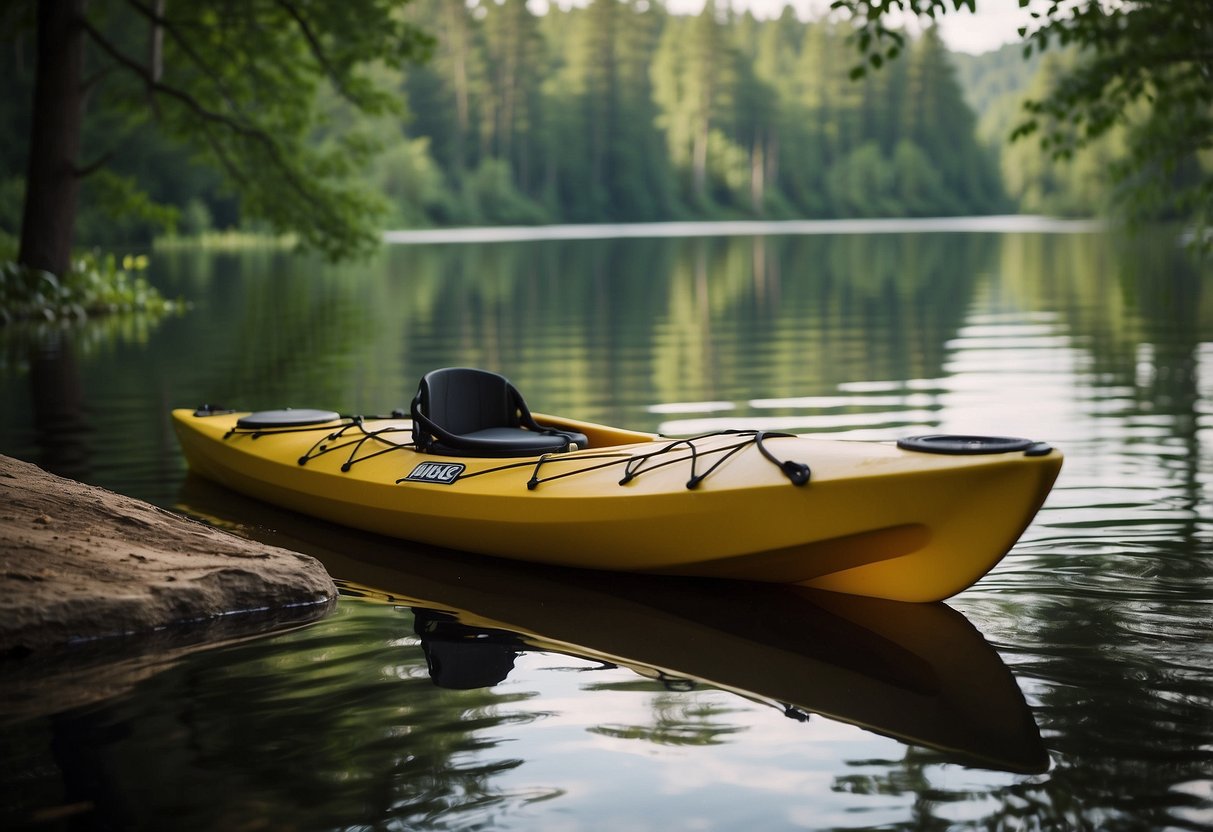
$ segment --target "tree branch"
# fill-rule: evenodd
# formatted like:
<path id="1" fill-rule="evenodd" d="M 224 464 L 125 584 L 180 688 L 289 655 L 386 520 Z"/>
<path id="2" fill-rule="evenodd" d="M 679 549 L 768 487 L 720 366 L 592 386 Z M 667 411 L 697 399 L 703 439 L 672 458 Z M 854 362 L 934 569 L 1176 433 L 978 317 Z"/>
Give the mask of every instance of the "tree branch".
<path id="1" fill-rule="evenodd" d="M 82 167 L 76 166 L 72 169 L 76 178 L 81 179 L 87 177 L 106 165 L 116 156 L 116 150 L 111 149 L 89 164 Z"/>
<path id="2" fill-rule="evenodd" d="M 88 96 L 99 83 L 112 72 L 113 67 L 107 66 L 98 70 L 82 80 L 80 86 L 82 95 Z"/>
<path id="3" fill-rule="evenodd" d="M 179 101 L 198 117 L 209 123 L 223 126 L 229 130 L 262 146 L 268 154 L 272 163 L 283 175 L 288 185 L 302 197 L 310 201 L 316 201 L 316 196 L 296 175 L 282 157 L 280 149 L 268 133 L 229 116 L 209 109 L 188 93 L 153 79 L 149 69 L 122 52 L 87 20 L 82 20 L 81 25 L 90 38 L 113 59 L 145 81 L 149 89 Z"/>
<path id="4" fill-rule="evenodd" d="M 279 6 L 283 8 L 297 23 L 314 57 L 320 65 L 323 71 L 341 95 L 351 102 L 358 103 L 359 99 L 346 86 L 343 79 L 329 60 L 322 45 L 301 13 L 290 0 L 276 0 Z"/>
<path id="5" fill-rule="evenodd" d="M 192 111 L 208 120 L 221 123 L 234 131 L 251 137 L 259 136 L 269 140 L 266 134 L 231 117 L 209 109 L 188 93 L 154 79 L 149 68 L 122 52 L 88 21 L 84 20 L 82 26 L 94 42 L 113 59 L 147 83 L 150 88 L 181 101 Z"/>
<path id="6" fill-rule="evenodd" d="M 154 25 L 163 27 L 183 51 L 212 83 L 232 110 L 239 110 L 227 85 L 216 71 L 193 47 L 187 37 L 183 36 L 173 22 L 138 0 L 127 0 L 128 4 Z M 157 76 L 152 80 L 159 82 L 161 77 Z M 145 75 L 153 74 L 145 70 Z"/>

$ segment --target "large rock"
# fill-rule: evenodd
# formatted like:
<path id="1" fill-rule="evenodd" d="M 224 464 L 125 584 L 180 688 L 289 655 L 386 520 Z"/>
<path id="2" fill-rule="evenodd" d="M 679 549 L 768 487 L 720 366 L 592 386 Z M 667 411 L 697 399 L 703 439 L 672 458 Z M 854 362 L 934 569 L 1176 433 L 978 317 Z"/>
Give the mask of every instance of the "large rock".
<path id="1" fill-rule="evenodd" d="M 199 632 L 210 629 L 230 638 L 243 621 L 251 631 L 264 629 L 268 621 L 285 618 L 296 621 L 323 616 L 338 595 L 333 581 L 315 558 L 253 542 L 112 492 L 53 476 L 32 465 L 0 455 L 0 656 L 14 656 L 108 637 L 182 631 L 187 641 L 197 641 Z"/>

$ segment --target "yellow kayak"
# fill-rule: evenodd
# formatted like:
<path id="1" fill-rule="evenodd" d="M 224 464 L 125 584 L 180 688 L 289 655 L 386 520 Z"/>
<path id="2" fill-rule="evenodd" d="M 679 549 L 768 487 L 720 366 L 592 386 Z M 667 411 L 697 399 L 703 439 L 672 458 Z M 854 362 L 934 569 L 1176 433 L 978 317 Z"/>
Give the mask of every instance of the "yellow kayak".
<path id="1" fill-rule="evenodd" d="M 585 568 L 776 582 L 904 601 L 935 601 L 971 586 L 1001 559 L 1034 517 L 1060 470 L 1063 455 L 1043 443 L 1010 438 L 930 436 L 889 443 L 827 440 L 755 431 L 733 431 L 677 439 L 522 411 L 521 424 L 487 428 L 442 417 L 460 429 L 450 432 L 432 420 L 442 398 L 459 410 L 468 402 L 441 385 L 424 382 L 409 416 L 365 417 L 310 410 L 235 412 L 206 408 L 173 411 L 174 423 L 190 469 L 229 488 L 299 512 L 384 535 L 512 559 Z"/>

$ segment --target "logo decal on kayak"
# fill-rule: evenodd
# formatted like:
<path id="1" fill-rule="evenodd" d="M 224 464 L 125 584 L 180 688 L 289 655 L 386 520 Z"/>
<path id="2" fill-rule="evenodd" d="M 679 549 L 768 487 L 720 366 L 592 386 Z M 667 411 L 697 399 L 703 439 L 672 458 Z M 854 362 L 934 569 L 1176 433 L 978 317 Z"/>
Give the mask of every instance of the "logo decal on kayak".
<path id="1" fill-rule="evenodd" d="M 444 484 L 453 484 L 465 469 L 465 465 L 457 463 L 423 462 L 416 466 L 403 480 L 411 481 Z"/>

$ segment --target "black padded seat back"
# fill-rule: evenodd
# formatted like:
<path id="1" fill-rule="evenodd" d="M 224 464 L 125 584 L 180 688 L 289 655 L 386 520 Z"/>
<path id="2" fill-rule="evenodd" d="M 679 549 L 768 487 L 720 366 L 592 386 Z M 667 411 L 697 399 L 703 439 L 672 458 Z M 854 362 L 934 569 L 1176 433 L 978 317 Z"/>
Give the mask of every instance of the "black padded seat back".
<path id="1" fill-rule="evenodd" d="M 584 434 L 545 427 L 536 423 L 521 395 L 508 380 L 499 374 L 473 368 L 446 368 L 429 372 L 422 379 L 411 407 L 414 443 L 419 451 L 460 456 L 508 457 L 531 456 L 568 450 L 572 447 L 586 447 L 588 442 Z"/>
<path id="2" fill-rule="evenodd" d="M 422 411 L 432 420 L 454 434 L 466 434 L 490 428 L 518 427 L 520 423 L 519 408 L 521 397 L 509 381 L 500 375 L 485 371 L 460 368 L 449 368 L 428 373 L 422 380 L 419 390 Z"/>

